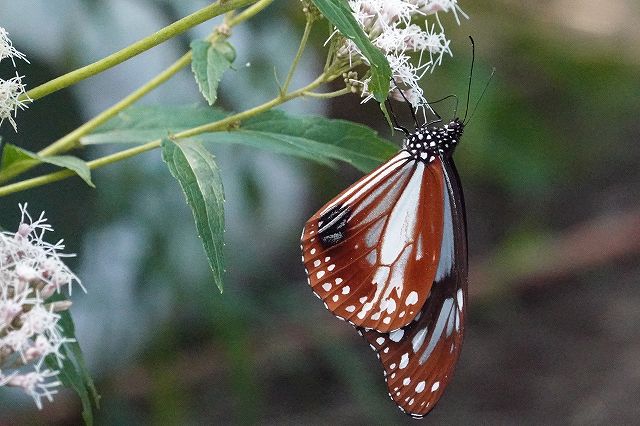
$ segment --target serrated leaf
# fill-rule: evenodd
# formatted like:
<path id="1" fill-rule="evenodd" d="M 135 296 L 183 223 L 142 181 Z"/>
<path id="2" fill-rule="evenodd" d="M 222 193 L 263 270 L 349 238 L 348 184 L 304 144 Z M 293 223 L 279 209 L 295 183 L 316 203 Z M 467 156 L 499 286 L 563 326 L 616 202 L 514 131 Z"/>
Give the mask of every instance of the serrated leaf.
<path id="1" fill-rule="evenodd" d="M 224 215 L 224 194 L 221 176 L 213 156 L 199 142 L 192 140 L 184 140 L 177 142 L 165 138 L 162 142 L 162 158 L 167 165 L 171 173 L 178 181 L 186 197 L 188 204 L 192 210 L 196 224 L 197 231 L 202 241 L 214 278 L 215 283 L 221 292 L 223 291 L 222 277 L 224 269 L 223 251 Z"/>
<path id="2" fill-rule="evenodd" d="M 35 153 L 23 149 L 11 144 L 6 144 L 0 168 L 3 172 L 10 171 L 13 167 L 32 166 L 43 163 L 53 165 L 73 171 L 90 186 L 96 188 L 91 179 L 91 172 L 86 162 L 77 157 L 65 155 L 59 156 L 41 156 Z"/>
<path id="3" fill-rule="evenodd" d="M 379 103 L 383 103 L 387 98 L 390 86 L 391 70 L 388 62 L 384 54 L 377 48 L 373 45 L 355 19 L 351 10 L 346 0 L 312 0 L 321 13 L 338 29 L 343 36 L 353 41 L 370 63 L 371 69 L 371 81 L 369 85 L 369 89 Z"/>
<path id="4" fill-rule="evenodd" d="M 99 408 L 99 397 L 92 379 L 86 366 L 82 352 L 75 335 L 75 327 L 72 318 L 68 311 L 64 311 L 59 313 L 61 317 L 58 323 L 61 327 L 63 336 L 75 341 L 65 343 L 61 346 L 60 351 L 64 357 L 61 367 L 53 356 L 47 357 L 45 361 L 49 368 L 60 371 L 59 378 L 63 385 L 74 390 L 79 397 L 82 405 L 82 415 L 86 425 L 93 425 L 93 407 Z M 51 301 L 64 300 L 61 296 L 57 294 L 52 297 Z"/>
<path id="5" fill-rule="evenodd" d="M 192 70 L 201 92 L 209 104 L 213 105 L 217 99 L 217 94 L 218 86 L 224 72 L 230 68 L 236 56 L 234 48 L 226 41 L 218 41 L 213 43 L 203 40 L 196 40 L 191 43 L 192 55 Z"/>

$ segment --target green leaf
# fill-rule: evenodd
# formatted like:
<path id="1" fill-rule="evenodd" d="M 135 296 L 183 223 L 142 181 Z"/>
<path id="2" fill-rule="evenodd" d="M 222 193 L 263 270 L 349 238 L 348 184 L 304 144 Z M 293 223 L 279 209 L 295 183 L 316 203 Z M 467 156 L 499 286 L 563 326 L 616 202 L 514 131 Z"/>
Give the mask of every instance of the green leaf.
<path id="1" fill-rule="evenodd" d="M 214 143 L 242 144 L 281 154 L 291 155 L 333 166 L 336 160 L 347 162 L 362 171 L 367 172 L 392 156 L 398 150 L 395 145 L 382 138 L 374 131 L 368 127 L 344 120 L 335 120 L 314 116 L 295 116 L 274 109 L 242 122 L 238 130 L 200 134 L 198 140 Z M 160 139 L 169 134 L 219 120 L 227 116 L 227 113 L 196 105 L 175 107 L 135 107 L 127 110 L 96 131 L 99 132 L 81 139 L 84 144 L 99 143 L 144 143 L 154 139 Z"/>
<path id="2" fill-rule="evenodd" d="M 254 132 L 259 132 L 263 135 L 268 135 L 284 143 L 291 141 L 295 142 L 299 148 L 306 150 L 310 155 L 315 156 L 314 160 L 319 161 L 323 159 L 344 161 L 364 172 L 368 172 L 393 155 L 399 149 L 390 142 L 378 136 L 376 132 L 365 126 L 344 120 L 330 119 L 317 116 L 294 116 L 278 110 L 272 110 L 247 120 L 243 123 L 238 131 L 229 133 L 237 134 L 244 137 Z M 221 132 L 201 136 L 214 140 L 221 139 L 226 136 Z"/>
<path id="3" fill-rule="evenodd" d="M 373 45 L 355 19 L 349 6 L 346 0 L 311 0 L 321 12 L 340 32 L 345 37 L 352 40 L 371 64 L 371 81 L 369 87 L 375 98 L 379 103 L 383 103 L 386 99 L 389 91 L 391 75 L 391 70 L 385 55 L 377 48 Z"/>
<path id="4" fill-rule="evenodd" d="M 209 104 L 213 105 L 217 98 L 217 91 L 219 83 L 225 71 L 230 68 L 236 56 L 234 48 L 226 41 L 220 41 L 212 43 L 204 40 L 196 40 L 191 43 L 191 47 L 193 55 L 192 60 L 192 70 L 201 92 Z"/>
<path id="5" fill-rule="evenodd" d="M 39 156 L 40 161 L 60 167 L 68 169 L 74 172 L 91 187 L 95 188 L 91 178 L 91 172 L 86 162 L 77 157 L 65 155 L 63 156 Z"/>
<path id="6" fill-rule="evenodd" d="M 184 140 L 177 142 L 165 138 L 162 142 L 162 157 L 172 174 L 179 182 L 194 216 L 198 233 L 202 241 L 214 278 L 215 283 L 221 292 L 223 291 L 222 275 L 224 270 L 223 254 L 224 212 L 224 195 L 222 181 L 219 170 L 212 155 L 198 142 L 193 140 Z"/>
<path id="7" fill-rule="evenodd" d="M 19 164 L 21 165 L 23 164 L 34 165 L 40 163 L 37 159 L 37 154 L 35 154 L 17 147 L 16 145 L 6 144 L 4 148 L 3 153 L 2 160 L 0 166 L 0 170 L 7 171 Z"/>
<path id="8" fill-rule="evenodd" d="M 23 166 L 32 166 L 43 163 L 53 165 L 73 171 L 90 186 L 96 188 L 91 179 L 91 172 L 86 162 L 76 157 L 67 155 L 59 156 L 41 156 L 35 153 L 31 152 L 10 144 L 6 144 L 0 166 L 0 170 L 5 171 L 10 171 L 11 169 Z"/>
<path id="9" fill-rule="evenodd" d="M 146 106 L 129 108 L 122 112 L 102 126 L 95 130 L 94 133 L 81 138 L 81 143 L 85 145 L 115 143 L 134 143 L 139 144 L 148 142 L 155 139 L 161 139 L 169 135 L 191 128 L 221 120 L 229 114 L 220 110 L 199 105 L 184 105 L 182 106 Z"/>
<path id="10" fill-rule="evenodd" d="M 67 342 L 62 345 L 60 351 L 64 357 L 61 367 L 57 362 L 56 358 L 50 355 L 45 360 L 48 367 L 52 369 L 60 371 L 59 377 L 63 385 L 74 390 L 80 398 L 83 410 L 82 415 L 86 425 L 93 425 L 93 407 L 99 408 L 99 403 L 100 397 L 97 392 L 93 381 L 86 366 L 82 352 L 75 335 L 75 329 L 73 321 L 68 311 L 64 311 L 59 313 L 61 317 L 58 323 L 62 328 L 62 332 L 63 336 L 74 340 L 71 342 Z M 49 300 L 53 301 L 64 300 L 61 295 L 56 294 Z"/>

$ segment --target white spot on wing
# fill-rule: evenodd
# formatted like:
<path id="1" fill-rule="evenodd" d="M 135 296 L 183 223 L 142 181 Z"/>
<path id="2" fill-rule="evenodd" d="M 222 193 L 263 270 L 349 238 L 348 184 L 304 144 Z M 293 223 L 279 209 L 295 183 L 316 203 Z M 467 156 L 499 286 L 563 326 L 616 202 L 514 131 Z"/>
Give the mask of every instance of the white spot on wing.
<path id="1" fill-rule="evenodd" d="M 388 304 L 386 309 L 387 313 L 391 314 L 391 313 L 395 312 L 396 308 L 396 303 L 394 299 L 388 299 Z"/>
<path id="2" fill-rule="evenodd" d="M 408 306 L 416 304 L 418 301 L 418 293 L 415 291 L 411 291 L 413 292 L 410 292 L 406 299 L 406 305 Z"/>
<path id="3" fill-rule="evenodd" d="M 415 390 L 416 393 L 420 393 L 424 390 L 426 385 L 425 381 L 421 381 L 416 385 Z"/>
<path id="4" fill-rule="evenodd" d="M 389 339 L 395 342 L 399 342 L 402 338 L 404 335 L 404 331 L 403 329 L 399 329 L 389 333 Z"/>
<path id="5" fill-rule="evenodd" d="M 431 390 L 431 392 L 434 392 L 439 389 L 440 382 L 438 381 L 437 381 L 432 385 Z"/>
<path id="6" fill-rule="evenodd" d="M 324 283 L 322 286 L 323 289 L 328 292 L 329 291 L 330 291 L 332 287 L 331 283 Z"/>
<path id="7" fill-rule="evenodd" d="M 400 369 L 404 369 L 408 365 L 409 359 L 409 355 L 410 354 L 406 353 L 402 355 L 399 366 Z"/>

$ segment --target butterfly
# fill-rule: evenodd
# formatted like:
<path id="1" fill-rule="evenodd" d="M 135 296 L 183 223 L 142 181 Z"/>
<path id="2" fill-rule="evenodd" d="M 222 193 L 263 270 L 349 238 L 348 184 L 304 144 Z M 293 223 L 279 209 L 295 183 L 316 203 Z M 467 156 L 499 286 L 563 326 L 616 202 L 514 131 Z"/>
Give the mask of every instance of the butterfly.
<path id="1" fill-rule="evenodd" d="M 304 264 L 310 287 L 334 315 L 351 323 L 368 342 L 382 363 L 389 394 L 401 410 L 414 417 L 423 417 L 435 406 L 452 376 L 462 345 L 467 294 L 467 243 L 465 210 L 460 180 L 453 161 L 452 155 L 462 136 L 465 124 L 458 117 L 446 124 L 439 121 L 417 127 L 413 133 L 406 131 L 402 149 L 392 158 L 332 199 L 307 221 L 301 239 Z"/>
<path id="2" fill-rule="evenodd" d="M 453 154 L 495 73 L 495 68 L 467 121 L 475 55 L 475 41 L 470 37 L 472 49 L 471 66 L 464 118 L 455 118 L 447 123 L 427 104 L 436 119 L 419 125 L 414 108 L 410 110 L 416 126 L 412 133 L 400 125 L 391 108 L 395 129 L 405 133 L 402 147 L 396 155 L 343 191 L 317 211 L 305 224 L 301 237 L 302 259 L 310 288 L 332 314 L 354 326 L 376 353 L 382 365 L 389 396 L 404 413 L 421 419 L 434 408 L 452 377 L 462 346 L 468 294 L 468 263 L 466 215 L 463 193 Z M 410 106 L 407 99 L 396 83 L 396 90 Z"/>

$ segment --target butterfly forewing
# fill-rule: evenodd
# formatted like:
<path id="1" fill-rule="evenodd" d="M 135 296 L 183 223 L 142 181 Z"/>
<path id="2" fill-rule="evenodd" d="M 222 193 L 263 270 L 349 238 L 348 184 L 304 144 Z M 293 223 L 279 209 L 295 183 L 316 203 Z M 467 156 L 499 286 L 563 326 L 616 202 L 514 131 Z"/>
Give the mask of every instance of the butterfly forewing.
<path id="1" fill-rule="evenodd" d="M 359 329 L 361 333 L 377 353 L 385 371 L 385 376 L 390 396 L 403 411 L 415 417 L 423 417 L 435 406 L 452 376 L 455 365 L 459 356 L 463 337 L 467 292 L 467 254 L 466 227 L 462 194 L 456 170 L 451 160 L 445 159 L 444 166 L 445 190 L 442 194 L 444 205 L 444 217 L 441 256 L 429 298 L 419 314 L 412 323 L 391 333 L 381 333 L 375 330 Z"/>
<path id="2" fill-rule="evenodd" d="M 303 259 L 310 286 L 331 312 L 357 326 L 384 332 L 396 330 L 409 324 L 420 311 L 428 296 L 437 271 L 441 248 L 443 223 L 443 189 L 445 185 L 441 159 L 437 158 L 429 163 L 418 160 L 404 150 L 334 198 L 309 219 L 304 228 L 302 238 Z"/>

